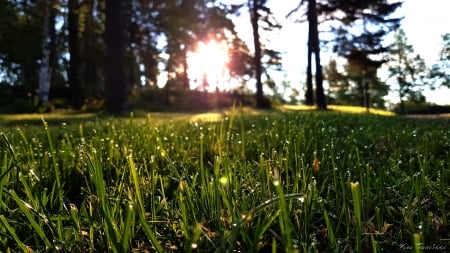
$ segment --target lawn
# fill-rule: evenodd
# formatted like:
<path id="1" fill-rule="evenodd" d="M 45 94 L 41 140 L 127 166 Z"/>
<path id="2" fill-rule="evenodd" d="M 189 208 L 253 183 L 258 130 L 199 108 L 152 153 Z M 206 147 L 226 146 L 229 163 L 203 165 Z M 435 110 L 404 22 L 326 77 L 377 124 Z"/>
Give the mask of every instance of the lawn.
<path id="1" fill-rule="evenodd" d="M 25 119 L 1 117 L 0 212 L 0 252 L 7 252 L 292 252 L 448 252 L 450 248 L 450 129 L 448 120 L 421 120 L 392 116 L 331 111 L 320 112 L 287 108 L 271 111 L 254 111 L 234 108 L 229 111 L 203 114 L 153 114 L 131 115 L 127 118 L 98 117 L 94 115 L 50 117 L 31 116 Z"/>

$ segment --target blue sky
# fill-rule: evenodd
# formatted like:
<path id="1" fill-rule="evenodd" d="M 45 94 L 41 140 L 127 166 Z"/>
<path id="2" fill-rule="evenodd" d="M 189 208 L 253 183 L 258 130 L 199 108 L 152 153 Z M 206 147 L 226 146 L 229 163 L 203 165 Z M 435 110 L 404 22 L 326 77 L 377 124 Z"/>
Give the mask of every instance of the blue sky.
<path id="1" fill-rule="evenodd" d="M 441 35 L 445 33 L 450 33 L 450 20 L 449 16 L 450 4 L 450 0 L 405 0 L 403 6 L 398 11 L 398 16 L 403 16 L 402 27 L 405 31 L 408 38 L 409 43 L 413 45 L 416 54 L 420 54 L 425 60 L 428 65 L 435 63 L 438 58 L 438 54 L 441 48 Z M 268 5 L 277 17 L 279 22 L 283 24 L 283 28 L 279 31 L 270 34 L 266 39 L 270 39 L 270 41 L 264 41 L 275 50 L 279 50 L 283 52 L 283 66 L 286 72 L 276 75 L 280 79 L 285 79 L 290 80 L 293 85 L 304 83 L 304 74 L 306 67 L 306 49 L 307 23 L 295 23 L 292 17 L 290 20 L 285 19 L 286 14 L 294 8 L 295 8 L 299 1 L 288 1 L 284 0 L 282 5 L 280 0 L 270 0 Z M 428 101 L 443 104 L 450 104 L 450 89 L 444 88 L 433 92 L 429 91 L 425 92 Z M 251 35 L 248 13 L 242 13 L 241 17 L 236 19 L 238 31 L 241 37 L 246 41 L 251 41 Z M 321 52 L 322 64 L 324 65 L 334 56 L 326 52 Z M 241 3 L 246 1 L 240 0 L 224 0 L 223 2 Z M 394 94 L 389 97 L 395 102 L 396 98 Z"/>

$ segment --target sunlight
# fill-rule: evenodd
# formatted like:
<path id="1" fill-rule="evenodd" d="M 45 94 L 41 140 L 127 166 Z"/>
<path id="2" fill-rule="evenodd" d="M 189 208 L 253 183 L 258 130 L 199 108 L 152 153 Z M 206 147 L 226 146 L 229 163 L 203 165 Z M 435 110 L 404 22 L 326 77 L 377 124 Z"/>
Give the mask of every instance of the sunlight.
<path id="1" fill-rule="evenodd" d="M 198 42 L 197 51 L 187 53 L 188 74 L 190 81 L 190 88 L 193 89 L 205 90 L 211 92 L 216 90 L 227 91 L 231 89 L 229 79 L 228 62 L 229 60 L 227 47 L 225 43 L 219 43 L 213 40 L 212 40 L 207 43 L 202 42 Z"/>

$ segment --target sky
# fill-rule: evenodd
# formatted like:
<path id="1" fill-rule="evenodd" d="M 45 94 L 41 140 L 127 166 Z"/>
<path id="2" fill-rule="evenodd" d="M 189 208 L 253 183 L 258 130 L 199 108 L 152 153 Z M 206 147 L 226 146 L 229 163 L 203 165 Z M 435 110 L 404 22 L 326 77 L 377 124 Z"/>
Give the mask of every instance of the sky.
<path id="1" fill-rule="evenodd" d="M 449 16 L 450 4 L 450 0 L 405 0 L 402 7 L 397 11 L 396 15 L 404 17 L 401 24 L 402 28 L 404 29 L 409 42 L 414 48 L 415 53 L 421 55 L 425 60 L 427 65 L 430 66 L 437 61 L 439 52 L 442 48 L 441 41 L 441 34 L 450 33 L 450 20 Z M 295 8 L 300 0 L 296 1 L 284 1 L 282 5 L 280 0 L 269 0 L 268 6 L 276 16 L 278 21 L 283 25 L 282 29 L 271 34 L 265 39 L 271 39 L 268 41 L 263 41 L 273 49 L 280 50 L 283 54 L 283 67 L 285 72 L 276 74 L 275 78 L 289 80 L 293 85 L 298 84 L 302 84 L 305 80 L 304 75 L 306 68 L 306 57 L 307 49 L 306 45 L 307 31 L 307 23 L 296 23 L 294 15 L 289 19 L 284 18 L 291 10 Z M 424 94 L 429 102 L 433 102 L 439 104 L 450 104 L 450 89 L 446 88 L 442 88 L 435 91 L 425 91 Z M 249 18 L 247 13 L 242 13 L 241 17 L 235 18 L 238 32 L 242 39 L 246 41 L 251 41 L 251 28 L 249 22 Z M 326 65 L 332 56 L 332 53 L 321 51 L 322 65 Z M 245 1 L 241 0 L 225 0 L 222 2 L 233 3 L 241 3 Z M 395 103 L 397 99 L 394 93 L 388 97 Z"/>

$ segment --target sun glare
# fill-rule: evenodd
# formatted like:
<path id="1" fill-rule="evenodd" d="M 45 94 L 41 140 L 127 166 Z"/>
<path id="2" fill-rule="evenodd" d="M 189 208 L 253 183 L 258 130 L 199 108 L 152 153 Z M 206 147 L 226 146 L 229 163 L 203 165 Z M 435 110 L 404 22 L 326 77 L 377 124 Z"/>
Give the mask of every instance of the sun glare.
<path id="1" fill-rule="evenodd" d="M 223 91 L 230 90 L 229 74 L 228 67 L 228 51 L 225 43 L 219 43 L 213 40 L 206 43 L 204 42 L 198 42 L 198 46 L 196 52 L 189 52 L 187 56 L 188 72 L 188 77 L 189 75 L 191 89 L 205 90 L 211 92 L 217 90 Z"/>

